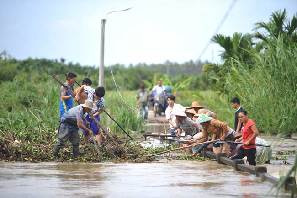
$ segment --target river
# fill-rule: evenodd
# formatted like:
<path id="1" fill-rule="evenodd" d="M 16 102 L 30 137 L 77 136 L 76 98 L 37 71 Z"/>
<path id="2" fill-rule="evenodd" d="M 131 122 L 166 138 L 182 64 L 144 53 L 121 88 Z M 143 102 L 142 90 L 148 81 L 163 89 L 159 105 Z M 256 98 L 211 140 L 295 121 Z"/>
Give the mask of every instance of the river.
<path id="1" fill-rule="evenodd" d="M 55 163 L 51 162 L 45 163 L 16 163 L 0 162 L 0 197 L 16 197 L 110 197 L 171 197 L 242 197 L 246 198 L 261 197 L 271 197 L 272 184 L 265 181 L 263 182 L 254 176 L 247 173 L 237 172 L 227 166 L 219 164 L 214 161 L 162 161 L 164 162 L 144 163 Z M 280 197 L 287 197 L 283 195 Z"/>

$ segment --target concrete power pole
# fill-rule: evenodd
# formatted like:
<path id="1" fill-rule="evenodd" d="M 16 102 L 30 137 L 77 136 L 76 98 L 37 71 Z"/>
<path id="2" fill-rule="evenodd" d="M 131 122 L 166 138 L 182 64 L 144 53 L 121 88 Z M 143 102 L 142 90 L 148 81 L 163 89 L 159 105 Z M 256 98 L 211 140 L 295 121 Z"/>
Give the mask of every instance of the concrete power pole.
<path id="1" fill-rule="evenodd" d="M 105 36 L 105 27 L 106 19 L 102 19 L 101 22 L 101 44 L 100 59 L 99 74 L 99 78 L 98 85 L 100 86 L 104 86 L 104 52 Z"/>

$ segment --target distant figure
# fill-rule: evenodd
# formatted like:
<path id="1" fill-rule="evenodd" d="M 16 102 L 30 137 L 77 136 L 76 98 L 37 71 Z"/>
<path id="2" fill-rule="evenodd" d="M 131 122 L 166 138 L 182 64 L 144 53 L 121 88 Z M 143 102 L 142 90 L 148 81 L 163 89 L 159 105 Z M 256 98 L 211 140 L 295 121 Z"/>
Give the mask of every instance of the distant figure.
<path id="1" fill-rule="evenodd" d="M 241 136 L 241 129 L 243 125 L 241 121 L 241 120 L 238 119 L 238 115 L 239 113 L 244 111 L 245 110 L 241 107 L 239 98 L 237 97 L 233 97 L 231 101 L 231 105 L 234 110 L 236 110 L 234 116 L 234 129 L 236 133 L 235 137 L 236 136 Z"/>
<path id="2" fill-rule="evenodd" d="M 139 110 L 139 114 L 145 121 L 148 117 L 148 100 L 149 94 L 147 90 L 146 91 L 145 86 L 143 82 L 141 82 L 140 85 L 139 90 L 137 92 L 137 97 L 136 95 L 137 102 L 137 106 Z"/>
<path id="3" fill-rule="evenodd" d="M 157 85 L 153 87 L 153 88 L 151 92 L 152 97 L 153 95 L 154 103 L 154 113 L 156 117 L 156 114 L 162 115 L 160 114 L 165 111 L 165 104 L 166 100 L 165 91 L 165 86 L 163 86 L 163 81 L 161 80 L 159 80 Z"/>
<path id="4" fill-rule="evenodd" d="M 243 110 L 242 112 L 239 112 L 238 116 L 239 120 L 243 123 L 243 126 L 241 130 L 242 132 L 242 137 L 236 140 L 236 142 L 242 142 L 243 144 L 240 148 L 238 152 L 235 156 L 231 157 L 231 159 L 241 159 L 247 156 L 247 161 L 248 161 L 250 165 L 256 165 L 256 138 L 259 134 L 258 130 L 254 121 L 248 118 L 247 111 Z"/>
<path id="5" fill-rule="evenodd" d="M 80 138 L 78 132 L 79 128 L 80 128 L 89 132 L 90 133 L 92 132 L 84 123 L 85 118 L 83 114 L 91 112 L 91 111 L 93 107 L 93 102 L 88 100 L 85 102 L 86 103 L 72 108 L 68 111 L 63 114 L 58 132 L 58 140 L 54 147 L 54 157 L 59 157 L 59 153 L 60 149 L 64 147 L 65 143 L 69 140 L 71 142 L 73 149 L 73 158 L 77 158 L 79 154 L 79 146 Z"/>
<path id="6" fill-rule="evenodd" d="M 73 107 L 74 106 L 74 102 L 73 98 L 75 97 L 74 92 L 73 86 L 75 81 L 75 77 L 76 79 L 77 75 L 71 72 L 69 72 L 69 73 L 65 74 L 66 78 L 65 86 L 61 86 L 60 91 L 60 99 L 59 106 L 60 118 L 62 118 L 63 114 Z"/>

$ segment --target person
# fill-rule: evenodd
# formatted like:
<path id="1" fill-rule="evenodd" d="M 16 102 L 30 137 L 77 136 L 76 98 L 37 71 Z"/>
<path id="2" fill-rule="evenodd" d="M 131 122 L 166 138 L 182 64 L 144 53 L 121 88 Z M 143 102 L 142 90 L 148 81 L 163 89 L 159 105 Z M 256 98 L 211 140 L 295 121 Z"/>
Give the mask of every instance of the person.
<path id="1" fill-rule="evenodd" d="M 256 147 L 255 142 L 256 144 L 256 138 L 259 134 L 258 130 L 255 123 L 252 119 L 249 119 L 247 111 L 243 110 L 242 112 L 239 112 L 238 116 L 239 120 L 243 123 L 243 126 L 241 130 L 242 134 L 241 138 L 235 140 L 236 142 L 240 142 L 243 144 L 240 148 L 237 154 L 231 157 L 232 160 L 237 159 L 241 159 L 245 157 L 246 155 L 247 159 L 247 160 L 250 165 L 256 165 Z"/>
<path id="2" fill-rule="evenodd" d="M 147 120 L 148 116 L 148 96 L 149 96 L 148 92 L 145 88 L 145 86 L 143 82 L 141 82 L 140 85 L 139 90 L 137 92 L 137 97 L 136 95 L 137 102 L 137 106 L 139 110 L 139 115 L 141 115 L 141 117 L 145 120 Z"/>
<path id="3" fill-rule="evenodd" d="M 93 121 L 97 122 L 96 123 L 96 125 L 92 124 L 94 125 L 94 133 L 96 140 L 100 146 L 101 142 L 102 144 L 102 139 L 103 137 L 101 132 L 100 134 L 100 119 L 101 121 L 100 115 L 105 109 L 105 102 L 104 98 L 105 94 L 105 88 L 101 86 L 102 87 L 97 87 L 95 90 L 94 98 L 95 100 L 95 108 L 92 113 L 93 113 Z"/>
<path id="4" fill-rule="evenodd" d="M 192 139 L 192 137 L 196 134 L 200 132 L 200 130 L 199 125 L 186 116 L 185 109 L 183 108 L 175 108 L 172 112 L 173 116 L 174 114 L 176 118 L 176 136 L 180 137 L 182 132 L 183 131 L 184 131 L 186 136 L 185 139 Z"/>
<path id="5" fill-rule="evenodd" d="M 205 108 L 201 105 L 200 105 L 198 101 L 192 101 L 191 108 L 196 112 L 194 113 L 198 114 L 199 109 Z"/>
<path id="6" fill-rule="evenodd" d="M 60 118 L 62 118 L 63 114 L 73 107 L 74 106 L 74 102 L 73 98 L 75 97 L 74 92 L 73 85 L 74 87 L 75 78 L 78 76 L 74 73 L 70 72 L 66 74 L 65 73 L 66 78 L 66 82 L 65 82 L 64 86 L 61 86 L 60 91 L 60 97 L 59 106 Z"/>
<path id="7" fill-rule="evenodd" d="M 202 125 L 202 131 L 203 137 L 208 137 L 208 134 L 211 134 L 212 137 L 211 140 L 212 141 L 219 139 L 223 141 L 234 138 L 233 137 L 233 131 L 226 123 L 208 116 L 205 114 L 199 114 L 198 120 L 196 121 Z M 213 152 L 216 154 L 221 153 L 225 153 L 228 157 L 230 154 L 230 146 L 226 143 L 220 144 L 214 143 L 213 146 Z"/>
<path id="8" fill-rule="evenodd" d="M 194 109 L 191 107 L 186 107 L 185 114 L 186 112 L 187 117 L 194 121 L 197 119 L 194 117 L 196 113 Z"/>
<path id="9" fill-rule="evenodd" d="M 165 86 L 163 86 L 163 81 L 160 79 L 157 84 L 157 85 L 154 86 L 151 92 L 152 97 L 153 95 L 154 103 L 154 109 L 155 117 L 157 113 L 160 115 L 161 115 L 161 113 L 165 111 L 165 104 L 166 100 L 165 95 Z"/>
<path id="10" fill-rule="evenodd" d="M 176 133 L 176 119 L 175 115 L 172 114 L 173 110 L 177 108 L 181 108 L 182 110 L 183 106 L 182 105 L 175 103 L 175 96 L 173 95 L 171 95 L 167 97 L 167 101 L 168 105 L 165 111 L 165 118 L 168 120 L 169 124 L 169 129 L 168 131 L 171 135 L 175 135 Z"/>
<path id="11" fill-rule="evenodd" d="M 90 133 L 92 132 L 90 128 L 86 128 L 88 127 L 84 124 L 84 118 L 85 120 L 84 114 L 87 113 L 91 112 L 91 111 L 93 107 L 93 102 L 88 100 L 86 100 L 84 104 L 71 108 L 70 110 L 63 114 L 63 115 L 60 121 L 60 126 L 58 132 L 58 140 L 54 147 L 54 157 L 58 157 L 60 149 L 64 147 L 65 142 L 68 140 L 71 142 L 73 149 L 73 158 L 77 158 L 79 154 L 79 144 L 80 140 L 78 132 L 79 128 L 87 131 Z"/>
<path id="12" fill-rule="evenodd" d="M 245 110 L 241 107 L 239 98 L 237 97 L 235 97 L 231 99 L 231 105 L 234 110 L 236 110 L 234 114 L 234 129 L 236 133 L 236 136 L 241 136 L 241 134 L 240 134 L 242 126 L 243 126 L 241 121 L 238 119 L 238 115 L 239 113 L 244 111 Z"/>
<path id="13" fill-rule="evenodd" d="M 93 101 L 93 97 L 95 90 L 95 89 L 91 87 L 92 83 L 92 81 L 88 78 L 84 78 L 82 82 L 82 85 L 74 91 L 75 97 L 75 102 L 76 100 L 79 104 L 83 104 L 85 100 L 89 100 Z"/>

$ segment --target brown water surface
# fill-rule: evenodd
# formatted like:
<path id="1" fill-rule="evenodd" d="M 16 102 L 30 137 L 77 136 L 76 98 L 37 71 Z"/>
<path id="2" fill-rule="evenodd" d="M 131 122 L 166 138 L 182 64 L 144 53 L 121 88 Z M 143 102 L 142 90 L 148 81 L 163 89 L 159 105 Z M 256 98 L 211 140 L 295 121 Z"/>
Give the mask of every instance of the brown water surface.
<path id="1" fill-rule="evenodd" d="M 272 186 L 270 183 L 261 181 L 253 175 L 236 172 L 231 168 L 212 161 L 166 161 L 158 163 L 141 163 L 137 164 L 129 163 L 100 163 L 96 164 L 84 163 L 12 163 L 0 162 L 0 196 L 3 197 L 108 197 L 209 197 L 242 197 L 246 198 L 255 197 L 272 197 L 270 193 Z"/>

